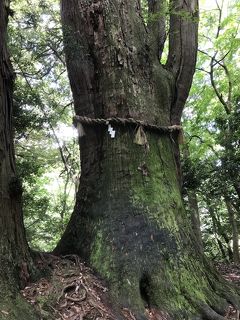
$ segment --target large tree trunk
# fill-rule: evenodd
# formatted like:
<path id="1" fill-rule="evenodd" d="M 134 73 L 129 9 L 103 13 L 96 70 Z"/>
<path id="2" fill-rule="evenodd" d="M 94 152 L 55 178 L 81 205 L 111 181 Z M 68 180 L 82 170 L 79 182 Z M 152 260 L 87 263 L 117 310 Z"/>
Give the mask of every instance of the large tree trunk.
<path id="1" fill-rule="evenodd" d="M 29 277 L 29 271 L 28 264 L 30 260 L 29 248 L 26 241 L 23 224 L 21 204 L 21 185 L 16 175 L 14 154 L 12 130 L 12 92 L 14 75 L 6 47 L 6 34 L 9 6 L 9 1 L 0 0 L 0 319 L 35 319 L 30 307 L 20 298 L 19 291 L 19 287 L 25 285 Z"/>
<path id="2" fill-rule="evenodd" d="M 136 144 L 137 126 L 124 125 L 112 125 L 116 131 L 116 137 L 111 139 L 106 126 L 89 124 L 84 126 L 85 136 L 80 139 L 81 159 L 81 178 L 75 209 L 68 226 L 60 242 L 55 250 L 56 253 L 77 253 L 83 257 L 108 281 L 113 302 L 121 306 L 130 306 L 135 313 L 137 319 L 145 319 L 145 306 L 154 306 L 167 313 L 167 318 L 176 319 L 201 319 L 202 315 L 207 319 L 224 319 L 220 315 L 226 310 L 228 302 L 238 305 L 238 299 L 231 288 L 224 289 L 226 283 L 209 267 L 197 248 L 191 233 L 191 224 L 187 219 L 182 203 L 173 148 L 175 138 L 169 133 L 162 134 L 146 129 L 143 135 L 143 145 Z M 67 65 L 74 99 L 76 114 L 93 118 L 130 117 L 153 124 L 168 126 L 179 122 L 180 114 L 190 87 L 196 56 L 196 3 L 192 1 L 172 1 L 172 6 L 183 13 L 171 18 L 171 42 L 167 69 L 159 63 L 159 51 L 148 42 L 148 32 L 142 19 L 139 1 L 114 0 L 110 1 L 62 0 L 62 15 Z"/>

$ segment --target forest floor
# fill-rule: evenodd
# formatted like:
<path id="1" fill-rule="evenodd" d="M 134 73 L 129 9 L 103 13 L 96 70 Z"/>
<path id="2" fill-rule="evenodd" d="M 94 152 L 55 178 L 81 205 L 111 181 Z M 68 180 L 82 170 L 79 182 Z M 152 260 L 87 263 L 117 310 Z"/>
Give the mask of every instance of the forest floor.
<path id="1" fill-rule="evenodd" d="M 51 270 L 51 276 L 42 278 L 37 282 L 28 284 L 21 292 L 24 298 L 37 309 L 41 316 L 41 320 L 93 320 L 116 320 L 114 312 L 109 304 L 108 290 L 103 281 L 100 280 L 89 267 L 84 264 L 77 255 L 69 255 L 61 258 L 48 254 L 41 254 L 36 262 L 38 268 L 45 270 L 46 268 Z M 127 309 L 121 310 L 123 318 L 127 320 L 135 320 L 134 315 Z"/>
<path id="2" fill-rule="evenodd" d="M 32 283 L 25 287 L 21 292 L 25 299 L 37 309 L 41 315 L 41 319 L 64 320 L 115 320 L 116 317 L 109 303 L 108 294 L 108 290 L 103 281 L 98 278 L 90 268 L 80 261 L 79 257 L 75 255 L 71 255 L 60 258 L 52 255 L 44 254 L 37 259 L 38 267 L 44 269 L 49 268 L 52 273 L 51 277 L 47 277 L 41 278 L 38 282 Z M 216 266 L 225 279 L 240 286 L 240 265 L 221 263 L 217 263 Z M 166 320 L 165 314 L 160 314 L 155 310 L 150 310 L 146 308 L 146 315 L 149 320 Z M 239 313 L 230 306 L 227 314 L 225 315 L 225 319 L 239 319 Z M 128 309 L 121 309 L 122 318 L 128 320 L 135 320 L 134 314 Z"/>

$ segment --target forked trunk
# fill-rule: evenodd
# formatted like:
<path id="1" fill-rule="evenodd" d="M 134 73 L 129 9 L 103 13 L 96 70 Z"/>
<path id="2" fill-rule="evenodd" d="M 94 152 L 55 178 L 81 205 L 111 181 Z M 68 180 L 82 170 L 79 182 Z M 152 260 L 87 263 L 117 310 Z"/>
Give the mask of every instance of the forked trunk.
<path id="1" fill-rule="evenodd" d="M 185 90 L 181 73 L 184 68 L 184 59 L 180 60 L 178 75 L 175 74 L 175 60 L 171 56 L 167 70 L 159 63 L 155 45 L 148 44 L 148 33 L 142 19 L 139 1 L 110 1 L 62 0 L 62 14 L 67 64 L 74 99 L 76 115 L 89 117 L 96 120 L 84 125 L 85 135 L 80 139 L 81 159 L 81 178 L 75 209 L 64 235 L 56 249 L 56 253 L 77 253 L 87 260 L 108 282 L 113 303 L 121 307 L 128 306 L 134 311 L 137 319 L 146 319 L 145 306 L 158 308 L 169 319 L 223 319 L 229 301 L 237 307 L 239 301 L 232 288 L 225 289 L 226 284 L 207 264 L 191 234 L 191 223 L 186 217 L 181 198 L 173 149 L 174 138 L 171 132 L 160 133 L 147 126 L 143 128 L 133 124 L 127 124 L 125 119 L 118 125 L 114 119 L 109 122 L 115 133 L 110 136 L 107 125 L 96 124 L 103 118 L 119 117 L 126 119 L 131 118 L 160 126 L 170 126 L 170 119 L 176 119 L 186 95 L 178 96 L 179 87 Z M 188 21 L 182 18 L 182 28 L 176 31 L 177 19 L 172 18 L 172 28 L 181 35 L 182 30 L 192 32 L 197 19 Z M 185 1 L 192 11 L 187 18 L 195 19 L 195 11 L 194 2 Z M 189 53 L 189 63 L 193 64 L 195 53 Z M 196 49 L 195 37 L 190 39 L 194 45 L 192 50 Z M 183 8 L 176 5 L 177 1 L 173 1 L 179 11 Z M 188 39 L 186 33 L 184 38 L 182 44 Z"/>

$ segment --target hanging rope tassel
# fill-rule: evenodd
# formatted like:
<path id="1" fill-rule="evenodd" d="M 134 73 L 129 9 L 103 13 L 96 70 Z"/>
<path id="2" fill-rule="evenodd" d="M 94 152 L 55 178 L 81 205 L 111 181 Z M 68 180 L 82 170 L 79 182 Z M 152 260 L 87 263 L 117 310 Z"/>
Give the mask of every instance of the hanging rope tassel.
<path id="1" fill-rule="evenodd" d="M 77 122 L 77 129 L 79 138 L 83 137 L 85 134 L 85 132 L 83 126 L 81 122 Z"/>
<path id="2" fill-rule="evenodd" d="M 142 126 L 139 126 L 137 130 L 136 134 L 134 138 L 134 143 L 138 145 L 144 146 L 147 149 L 145 150 L 149 149 L 149 144 L 147 138 L 147 137 Z"/>

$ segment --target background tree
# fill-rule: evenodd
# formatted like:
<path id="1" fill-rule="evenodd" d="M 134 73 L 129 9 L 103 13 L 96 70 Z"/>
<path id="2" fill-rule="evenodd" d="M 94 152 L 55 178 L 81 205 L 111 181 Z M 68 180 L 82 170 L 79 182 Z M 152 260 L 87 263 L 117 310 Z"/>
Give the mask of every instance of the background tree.
<path id="1" fill-rule="evenodd" d="M 21 201 L 22 192 L 21 183 L 16 174 L 13 140 L 12 115 L 12 106 L 13 108 L 12 94 L 14 74 L 10 61 L 6 45 L 7 39 L 7 28 L 8 16 L 10 12 L 9 1 L 0 1 L 0 138 L 0 213 L 0 308 L 0 318 L 19 319 L 19 318 L 30 319 L 35 319 L 35 315 L 31 312 L 31 307 L 25 303 L 18 293 L 19 287 L 25 285 L 28 280 L 31 267 L 31 260 L 28 247 L 25 236 L 23 224 Z"/>
<path id="2" fill-rule="evenodd" d="M 76 183 L 79 172 L 78 161 L 78 148 L 76 139 L 73 139 L 72 117 L 73 113 L 72 103 L 64 60 L 59 8 L 58 0 L 48 2 L 36 0 L 30 2 L 25 0 L 11 2 L 14 15 L 9 24 L 9 45 L 14 68 L 17 75 L 15 83 L 13 116 L 14 120 L 13 124 L 15 132 L 17 171 L 23 182 L 23 199 L 24 219 L 28 241 L 32 248 L 49 251 L 53 249 L 60 237 L 68 220 L 73 207 Z"/>
<path id="3" fill-rule="evenodd" d="M 175 159 L 178 159 L 177 134 L 154 132 L 148 128 L 117 124 L 110 121 L 115 131 L 111 138 L 105 125 L 95 125 L 91 122 L 84 126 L 85 136 L 80 139 L 81 157 L 81 173 L 80 185 L 74 212 L 62 239 L 56 249 L 56 253 L 77 253 L 83 257 L 108 281 L 113 299 L 120 305 L 128 305 L 135 311 L 137 319 L 145 319 L 145 306 L 157 306 L 165 318 L 180 319 L 224 319 L 223 315 L 229 302 L 236 306 L 240 303 L 232 288 L 225 289 L 226 283 L 210 268 L 198 249 L 182 204 Z M 196 1 L 171 1 L 169 7 L 163 6 L 159 8 L 158 1 L 149 1 L 149 14 L 157 16 L 147 27 L 143 22 L 140 1 L 107 1 L 101 2 L 78 0 L 62 0 L 62 18 L 65 41 L 65 49 L 67 66 L 74 99 L 75 112 L 79 116 L 106 119 L 110 117 L 132 118 L 153 124 L 165 126 L 179 124 L 183 107 L 189 93 L 196 60 L 198 10 Z M 167 62 L 164 66 L 159 62 L 164 42 L 166 12 L 170 12 L 169 47 Z"/>

